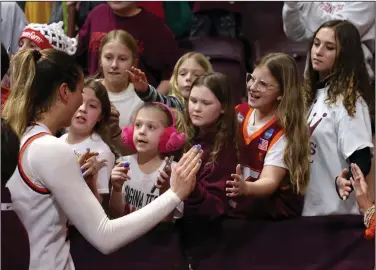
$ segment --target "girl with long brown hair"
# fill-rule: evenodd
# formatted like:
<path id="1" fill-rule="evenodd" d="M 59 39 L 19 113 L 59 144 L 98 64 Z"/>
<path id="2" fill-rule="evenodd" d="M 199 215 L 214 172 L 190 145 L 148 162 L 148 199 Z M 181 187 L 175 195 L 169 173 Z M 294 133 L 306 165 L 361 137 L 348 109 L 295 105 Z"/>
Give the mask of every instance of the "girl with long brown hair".
<path id="1" fill-rule="evenodd" d="M 84 178 L 92 171 L 95 175 L 96 180 L 88 183 L 90 188 L 101 203 L 103 194 L 109 194 L 109 181 L 112 169 L 115 163 L 115 156 L 110 147 L 111 143 L 110 136 L 108 130 L 108 126 L 111 110 L 111 106 L 106 89 L 101 83 L 89 77 L 85 82 L 83 92 L 83 102 L 74 115 L 67 133 L 60 137 L 60 139 L 67 142 L 72 148 L 78 157 L 85 153 L 88 148 L 98 153 L 98 156 L 89 159 L 96 159 L 82 168 Z"/>
<path id="2" fill-rule="evenodd" d="M 356 163 L 365 176 L 371 169 L 371 161 L 372 137 L 370 115 L 366 101 L 371 102 L 373 98 L 364 100 L 366 96 L 375 91 L 370 88 L 370 82 L 366 67 L 359 33 L 356 27 L 348 21 L 334 20 L 325 23 L 318 28 L 310 45 L 308 65 L 308 76 L 305 83 L 305 94 L 309 108 L 308 120 L 311 136 L 311 162 L 310 181 L 305 200 L 303 215 L 309 216 L 337 214 L 359 214 L 355 196 L 351 194 L 351 184 L 350 180 L 351 174 L 350 163 Z M 341 194 L 337 191 L 336 182 L 348 182 L 349 186 L 345 188 L 346 193 Z"/>
<path id="3" fill-rule="evenodd" d="M 231 87 L 227 77 L 220 73 L 208 73 L 199 77 L 193 82 L 188 99 L 185 118 L 186 149 L 188 149 L 194 144 L 200 144 L 204 152 L 202 159 L 202 167 L 197 175 L 197 182 L 194 190 L 190 197 L 184 202 L 183 221 L 187 221 L 199 224 L 202 222 L 214 222 L 227 215 L 229 207 L 225 192 L 226 181 L 231 177 L 231 173 L 235 170 L 239 157 L 239 143 L 235 113 L 235 107 L 232 100 L 231 91 Z M 169 184 L 168 176 L 162 172 L 158 180 L 162 183 L 157 187 L 162 188 L 166 188 Z"/>
<path id="4" fill-rule="evenodd" d="M 240 164 L 237 166 L 233 181 L 228 181 L 227 194 L 230 198 L 231 216 L 242 218 L 271 218 L 275 219 L 291 217 L 301 215 L 303 204 L 303 195 L 308 184 L 309 176 L 309 144 L 308 129 L 305 117 L 306 110 L 296 63 L 292 57 L 282 53 L 273 53 L 265 56 L 257 63 L 253 73 L 247 75 L 248 102 L 237 106 L 237 115 L 244 141 L 244 146 L 242 147 Z"/>

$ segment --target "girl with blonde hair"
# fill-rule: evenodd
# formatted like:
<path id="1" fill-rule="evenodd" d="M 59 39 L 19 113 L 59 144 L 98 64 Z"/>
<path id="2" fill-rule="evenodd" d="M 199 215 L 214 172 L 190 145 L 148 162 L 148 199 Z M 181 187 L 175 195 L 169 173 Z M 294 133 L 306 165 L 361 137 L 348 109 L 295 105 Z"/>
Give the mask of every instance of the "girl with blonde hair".
<path id="1" fill-rule="evenodd" d="M 154 87 L 145 85 L 145 87 L 136 90 L 137 95 L 145 102 L 158 102 L 163 103 L 172 108 L 175 108 L 182 112 L 183 112 L 190 93 L 192 84 L 196 78 L 203 74 L 212 72 L 212 67 L 208 59 L 203 54 L 196 52 L 190 52 L 183 55 L 177 62 L 174 68 L 172 76 L 170 80 L 170 95 L 166 96 L 158 92 Z M 132 68 L 132 72 L 137 74 L 143 78 L 147 83 L 146 76 L 140 71 Z"/>

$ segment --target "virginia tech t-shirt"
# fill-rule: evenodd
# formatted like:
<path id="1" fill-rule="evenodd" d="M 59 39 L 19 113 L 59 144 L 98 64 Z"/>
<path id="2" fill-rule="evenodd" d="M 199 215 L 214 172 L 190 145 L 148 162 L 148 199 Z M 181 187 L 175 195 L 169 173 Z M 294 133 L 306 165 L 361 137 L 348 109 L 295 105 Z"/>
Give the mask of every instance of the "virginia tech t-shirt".
<path id="1" fill-rule="evenodd" d="M 335 180 L 336 176 L 340 175 L 344 168 L 348 168 L 347 159 L 356 151 L 368 147 L 373 147 L 370 119 L 368 107 L 362 97 L 356 100 L 356 111 L 354 117 L 349 116 L 347 111 L 343 104 L 343 100 L 339 98 L 335 105 L 329 105 L 326 101 L 328 90 L 328 86 L 318 90 L 316 98 L 309 112 L 308 121 L 311 136 L 310 140 L 311 154 L 310 180 L 305 198 L 303 213 L 304 216 L 355 214 L 359 214 L 359 212 L 354 193 L 353 191 L 346 201 L 342 201 L 337 194 L 335 187 Z"/>

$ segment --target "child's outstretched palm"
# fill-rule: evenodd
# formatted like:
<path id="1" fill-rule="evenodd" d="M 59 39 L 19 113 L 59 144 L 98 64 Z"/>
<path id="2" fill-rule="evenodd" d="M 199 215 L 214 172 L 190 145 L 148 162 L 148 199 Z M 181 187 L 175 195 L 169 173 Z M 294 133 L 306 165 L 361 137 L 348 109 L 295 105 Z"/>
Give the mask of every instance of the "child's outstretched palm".
<path id="1" fill-rule="evenodd" d="M 231 176 L 234 180 L 232 181 L 230 180 L 226 182 L 227 186 L 228 186 L 226 189 L 226 196 L 231 197 L 243 196 L 246 195 L 246 185 L 240 164 L 238 164 L 236 168 L 236 173 L 231 175 Z"/>
<path id="2" fill-rule="evenodd" d="M 148 87 L 148 82 L 145 73 L 140 70 L 132 66 L 130 70 L 126 70 L 129 75 L 130 81 L 134 86 L 137 91 L 143 92 L 147 91 Z"/>

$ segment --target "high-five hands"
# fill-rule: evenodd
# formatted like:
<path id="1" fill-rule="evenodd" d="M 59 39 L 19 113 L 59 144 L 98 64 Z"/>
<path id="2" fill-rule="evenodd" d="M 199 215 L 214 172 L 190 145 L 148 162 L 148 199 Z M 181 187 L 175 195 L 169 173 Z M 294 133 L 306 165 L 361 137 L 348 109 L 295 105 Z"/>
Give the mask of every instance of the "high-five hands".
<path id="1" fill-rule="evenodd" d="M 196 175 L 201 165 L 201 157 L 203 153 L 200 145 L 195 145 L 186 153 L 182 157 L 177 164 L 172 166 L 171 190 L 176 193 L 178 197 L 182 200 L 187 199 L 189 195 L 193 190 L 195 186 L 196 182 Z"/>

